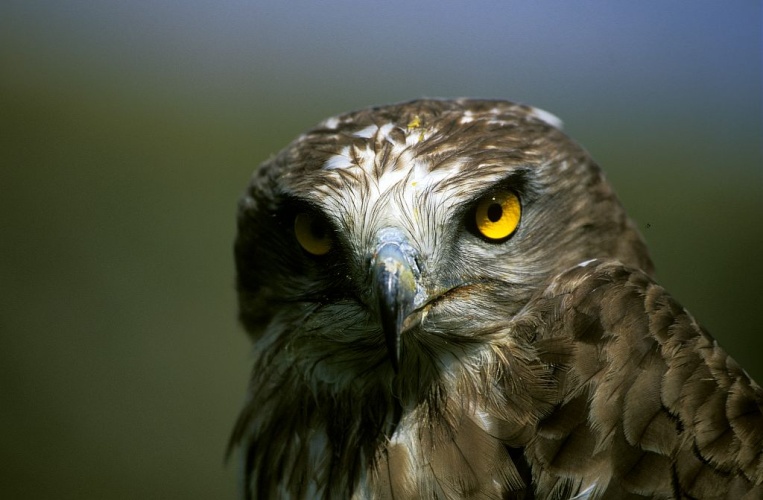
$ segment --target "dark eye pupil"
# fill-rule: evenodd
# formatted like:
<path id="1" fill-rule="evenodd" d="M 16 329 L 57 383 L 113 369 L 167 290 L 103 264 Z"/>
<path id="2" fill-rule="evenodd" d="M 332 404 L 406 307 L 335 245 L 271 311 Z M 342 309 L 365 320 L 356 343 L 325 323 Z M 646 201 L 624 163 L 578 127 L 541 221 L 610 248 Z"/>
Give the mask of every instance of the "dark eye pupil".
<path id="1" fill-rule="evenodd" d="M 488 207 L 487 211 L 487 215 L 488 219 L 492 222 L 496 222 L 501 219 L 503 211 L 501 205 L 497 203 L 493 203 Z"/>
<path id="2" fill-rule="evenodd" d="M 323 239 L 326 235 L 326 231 L 324 226 L 320 222 L 314 221 L 310 227 L 311 236 L 317 240 Z"/>

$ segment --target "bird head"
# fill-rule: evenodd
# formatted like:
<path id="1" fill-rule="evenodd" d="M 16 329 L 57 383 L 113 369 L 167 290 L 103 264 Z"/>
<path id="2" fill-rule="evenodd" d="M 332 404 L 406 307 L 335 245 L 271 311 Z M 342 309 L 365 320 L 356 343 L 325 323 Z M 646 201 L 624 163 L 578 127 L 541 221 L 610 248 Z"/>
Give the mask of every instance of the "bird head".
<path id="1" fill-rule="evenodd" d="M 497 342 L 505 343 L 507 336 L 493 325 L 506 324 L 556 273 L 592 258 L 615 258 L 636 268 L 652 269 L 644 244 L 598 167 L 584 150 L 562 132 L 557 118 L 539 110 L 503 101 L 471 100 L 423 100 L 364 110 L 331 118 L 306 132 L 256 170 L 240 203 L 235 250 L 241 321 L 253 337 L 261 365 L 297 374 L 309 383 L 347 388 L 379 381 L 394 386 L 396 380 L 411 380 L 409 393 L 414 394 L 451 369 L 481 363 Z M 515 354 L 521 358 L 526 339 L 516 339 Z"/>

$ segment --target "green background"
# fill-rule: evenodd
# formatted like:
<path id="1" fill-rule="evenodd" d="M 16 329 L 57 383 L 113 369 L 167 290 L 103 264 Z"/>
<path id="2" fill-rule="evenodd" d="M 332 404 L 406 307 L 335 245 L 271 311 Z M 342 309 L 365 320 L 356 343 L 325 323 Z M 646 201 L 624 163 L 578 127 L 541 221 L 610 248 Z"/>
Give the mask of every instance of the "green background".
<path id="1" fill-rule="evenodd" d="M 442 11 L 435 2 L 286 2 L 270 5 L 239 1 L 199 2 L 8 1 L 0 5 L 0 446 L 0 488 L 4 498 L 233 498 L 237 467 L 222 464 L 226 442 L 247 385 L 250 344 L 236 321 L 232 251 L 236 202 L 255 166 L 321 118 L 359 107 L 426 96 L 466 96 L 504 98 L 530 103 L 561 116 L 569 133 L 587 147 L 604 168 L 650 245 L 660 280 L 758 381 L 763 379 L 760 313 L 763 308 L 763 162 L 761 156 L 761 2 L 485 2 L 456 3 Z"/>

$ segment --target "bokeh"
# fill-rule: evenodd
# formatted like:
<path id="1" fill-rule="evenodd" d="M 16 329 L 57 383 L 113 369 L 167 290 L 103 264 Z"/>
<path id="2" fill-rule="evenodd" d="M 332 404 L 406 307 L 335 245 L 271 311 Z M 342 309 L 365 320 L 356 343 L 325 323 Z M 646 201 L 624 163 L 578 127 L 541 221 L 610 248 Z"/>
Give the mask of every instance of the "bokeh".
<path id="1" fill-rule="evenodd" d="M 236 321 L 232 250 L 236 202 L 255 166 L 320 119 L 349 109 L 425 96 L 505 98 L 532 104 L 561 116 L 568 132 L 586 146 L 601 164 L 648 241 L 662 282 L 759 382 L 763 379 L 761 313 L 763 306 L 763 163 L 761 148 L 761 3 L 752 1 L 628 2 L 594 1 L 461 2 L 407 1 L 365 2 L 337 1 L 246 2 L 241 0 L 195 1 L 4 0 L 0 5 L 0 477 L 3 498 L 235 498 L 236 463 L 223 464 L 228 436 L 244 396 L 250 361 L 249 343 Z"/>

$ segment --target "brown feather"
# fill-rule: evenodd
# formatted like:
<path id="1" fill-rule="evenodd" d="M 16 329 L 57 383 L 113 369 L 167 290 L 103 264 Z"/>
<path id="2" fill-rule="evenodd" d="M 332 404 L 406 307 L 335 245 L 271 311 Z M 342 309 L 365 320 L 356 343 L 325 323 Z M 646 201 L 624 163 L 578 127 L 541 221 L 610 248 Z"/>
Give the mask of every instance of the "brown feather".
<path id="1" fill-rule="evenodd" d="M 555 362 L 565 364 L 561 372 L 579 384 L 566 388 L 574 396 L 540 422 L 537 437 L 528 448 L 531 466 L 544 469 L 537 492 L 551 495 L 558 487 L 558 481 L 565 476 L 581 477 L 584 485 L 594 482 L 604 485 L 597 498 L 618 498 L 622 492 L 665 498 L 686 495 L 698 498 L 736 498 L 758 490 L 763 480 L 760 463 L 763 446 L 763 391 L 742 371 L 695 321 L 646 275 L 613 262 L 602 261 L 571 269 L 557 277 L 545 293 L 526 306 L 528 311 L 548 309 L 539 303 L 550 301 L 556 306 L 551 327 L 539 334 L 539 344 L 550 337 L 558 342 L 567 339 L 572 357 L 553 355 Z M 559 426 L 559 420 L 571 412 L 578 416 L 583 411 L 587 416 L 586 427 L 593 433 L 594 451 L 578 440 L 583 433 L 576 425 Z M 585 408 L 581 410 L 580 386 L 586 389 Z M 594 351 L 587 347 L 591 338 L 598 342 Z M 569 453 L 569 448 L 582 451 L 578 456 Z M 554 465 L 563 463 L 556 475 Z"/>

